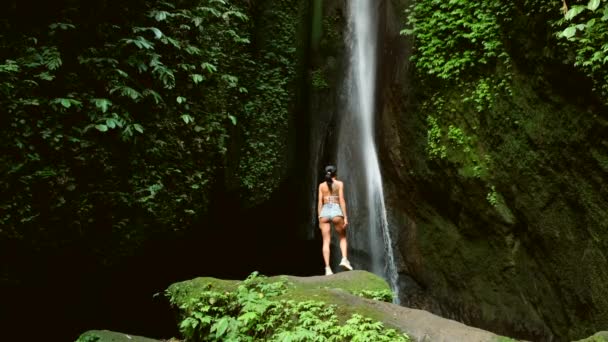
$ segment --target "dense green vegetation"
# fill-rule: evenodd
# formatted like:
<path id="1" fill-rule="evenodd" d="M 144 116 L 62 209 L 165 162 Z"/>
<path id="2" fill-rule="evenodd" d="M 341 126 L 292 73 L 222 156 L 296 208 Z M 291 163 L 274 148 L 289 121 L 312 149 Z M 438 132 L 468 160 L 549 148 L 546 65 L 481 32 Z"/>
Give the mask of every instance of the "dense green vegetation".
<path id="1" fill-rule="evenodd" d="M 14 0 L 3 15 L 0 45 L 4 59 L 0 63 L 1 142 L 3 147 L 0 187 L 3 195 L 0 204 L 0 241 L 26 241 L 37 250 L 50 244 L 58 248 L 71 239 L 95 240 L 95 248 L 101 248 L 99 237 L 111 235 L 107 242 L 114 252 L 109 258 L 136 251 L 146 233 L 149 237 L 154 231 L 180 233 L 205 216 L 214 187 L 239 194 L 244 205 L 254 205 L 264 200 L 279 184 L 284 175 L 287 133 L 296 63 L 295 44 L 297 2 L 281 0 L 272 7 L 245 0 L 109 1 L 61 1 L 40 6 Z"/>
<path id="2" fill-rule="evenodd" d="M 336 109 L 346 49 L 344 1 L 250 0 L 55 1 L 11 0 L 0 15 L 0 142 L 5 150 L 0 158 L 0 257 L 0 284 L 25 289 L 32 284 L 46 289 L 48 279 L 61 278 L 45 267 L 50 264 L 74 278 L 53 284 L 73 296 L 75 302 L 89 290 L 78 289 L 97 281 L 98 268 L 75 271 L 80 257 L 109 273 L 100 272 L 99 289 L 116 282 L 118 267 L 136 279 L 132 265 L 142 265 L 170 239 L 175 247 L 199 231 L 200 245 L 190 240 L 191 256 L 170 267 L 198 271 L 218 261 L 200 260 L 197 249 L 213 243 L 216 251 L 238 253 L 243 245 L 259 248 L 258 240 L 270 245 L 286 223 L 274 217 L 278 229 L 232 231 L 230 226 L 212 227 L 221 220 L 210 216 L 212 206 L 219 196 L 240 208 L 276 205 L 267 201 L 287 176 L 296 158 L 293 145 L 309 146 L 308 138 L 294 133 L 294 98 L 310 90 L 309 105 L 318 113 L 298 122 L 320 126 L 326 143 L 333 140 L 335 125 L 322 120 Z M 415 244 L 407 268 L 442 310 L 469 323 L 533 339 L 573 338 L 588 335 L 606 324 L 608 306 L 606 260 L 608 143 L 606 139 L 608 90 L 608 0 L 550 0 L 418 0 L 381 3 L 379 9 L 412 5 L 402 16 L 403 34 L 413 39 L 414 56 L 394 70 L 406 70 L 412 86 L 390 91 L 400 121 L 392 127 L 401 140 L 387 134 L 377 140 L 395 142 L 381 159 L 389 174 L 391 157 L 404 155 L 391 179 L 399 199 L 391 214 L 397 214 L 397 225 L 415 223 L 417 234 L 402 234 L 398 244 Z M 335 307 L 318 301 L 295 302 L 282 298 L 284 283 L 266 283 L 253 276 L 232 292 L 209 290 L 187 306 L 180 328 L 188 339 L 308 339 L 315 335 L 319 340 L 403 338 L 357 314 L 344 321 L 337 320 Z M 309 90 L 297 87 L 300 54 L 309 53 Z M 17 295 L 12 308 L 26 308 L 41 299 L 55 298 L 51 289 L 23 305 Z M 392 292 L 361 290 L 359 296 L 390 301 Z M 311 48 L 295 49 L 310 43 L 297 26 L 311 21 Z M 384 40 L 387 44 L 381 53 L 398 51 L 405 40 Z M 276 248 L 286 255 L 297 250 L 288 245 Z M 288 199 L 281 208 L 300 208 Z M 262 252 L 257 260 L 277 262 Z M 292 220 L 289 227 L 311 225 Z M 419 185 L 429 189 L 408 193 Z M 299 17 L 308 10 L 314 19 Z M 88 282 L 78 279 L 88 271 Z M 226 241 L 239 234 L 240 241 Z M 61 262 L 76 260 L 68 267 Z"/>
<path id="3" fill-rule="evenodd" d="M 501 207 L 502 197 L 496 190 L 493 151 L 482 144 L 479 137 L 486 134 L 488 120 L 484 117 L 489 113 L 505 110 L 504 105 L 523 94 L 514 92 L 514 59 L 522 60 L 536 52 L 519 50 L 516 44 L 521 44 L 533 50 L 532 36 L 522 42 L 517 31 L 522 23 L 521 16 L 534 16 L 535 20 L 542 21 L 552 30 L 551 46 L 545 46 L 541 56 L 534 56 L 532 65 L 537 68 L 535 73 L 542 73 L 543 64 L 558 55 L 563 57 L 560 62 L 575 67 L 592 79 L 595 85 L 594 96 L 608 104 L 608 69 L 603 67 L 608 60 L 608 3 L 597 0 L 573 2 L 571 7 L 560 7 L 558 2 L 522 1 L 515 2 L 496 0 L 486 2 L 421 0 L 413 3 L 407 11 L 408 19 L 407 27 L 401 33 L 414 37 L 416 50 L 412 57 L 420 82 L 426 90 L 426 98 L 421 99 L 421 109 L 427 113 L 428 132 L 427 137 L 428 153 L 431 159 L 447 160 L 458 165 L 461 176 L 482 180 L 488 190 L 487 199 L 494 207 Z M 514 113 L 505 113 L 500 124 L 519 125 L 523 122 Z M 519 52 L 526 55 L 512 55 Z"/>
<path id="4" fill-rule="evenodd" d="M 182 288 L 188 284 L 175 284 L 166 291 L 172 303 L 180 306 L 180 310 L 185 314 L 179 326 L 186 341 L 360 341 L 410 341 L 406 334 L 399 334 L 396 330 L 387 328 L 381 323 L 356 313 L 341 323 L 336 314 L 336 307 L 317 300 L 308 300 L 298 301 L 281 297 L 287 290 L 289 284 L 286 280 L 270 281 L 266 278 L 255 273 L 237 285 L 235 289 L 228 291 L 208 283 L 205 291 L 196 291 L 196 296 L 183 298 L 185 294 L 191 292 Z M 364 293 L 373 297 L 385 297 L 384 292 L 377 294 L 371 290 Z"/>
<path id="5" fill-rule="evenodd" d="M 554 22 L 555 27 L 559 29 L 566 27 L 558 36 L 567 39 L 566 48 L 571 49 L 574 53 L 574 65 L 584 71 L 595 83 L 595 87 L 594 91 L 599 92 L 604 101 L 608 103 L 608 71 L 605 66 L 608 61 L 608 2 L 599 0 L 589 0 L 587 3 L 580 1 L 572 3 L 570 8 L 564 7 L 564 18 Z M 572 57 L 568 59 L 571 61 Z"/>
<path id="6" fill-rule="evenodd" d="M 594 333 L 607 323 L 606 260 L 608 223 L 607 200 L 608 143 L 605 138 L 608 125 L 606 65 L 608 17 L 607 1 L 575 1 L 495 0 L 482 2 L 417 0 L 403 17 L 404 33 L 413 43 L 413 54 L 406 114 L 400 118 L 400 146 L 397 150 L 403 160 L 395 159 L 395 166 L 409 165 L 408 176 L 399 176 L 399 181 L 418 186 L 418 196 L 402 208 L 416 224 L 416 242 L 406 242 L 402 254 L 412 260 L 424 260 L 417 278 L 432 298 L 453 313 L 468 307 L 460 317 L 464 322 L 527 340 L 575 340 Z"/>

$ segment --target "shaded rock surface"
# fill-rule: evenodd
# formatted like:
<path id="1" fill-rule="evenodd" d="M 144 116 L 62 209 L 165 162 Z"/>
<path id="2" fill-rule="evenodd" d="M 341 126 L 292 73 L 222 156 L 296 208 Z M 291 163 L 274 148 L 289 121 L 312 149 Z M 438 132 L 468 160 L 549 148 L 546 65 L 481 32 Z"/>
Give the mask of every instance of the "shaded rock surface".
<path id="1" fill-rule="evenodd" d="M 154 339 L 122 333 L 105 330 L 92 330 L 84 333 L 78 338 L 77 342 L 163 342 L 163 341 Z"/>
<path id="2" fill-rule="evenodd" d="M 383 38 L 378 138 L 390 222 L 398 263 L 404 303 L 482 328 L 535 341 L 568 341 L 582 338 L 608 326 L 608 148 L 608 112 L 593 94 L 589 80 L 561 61 L 557 55 L 550 56 L 552 30 L 541 17 L 515 17 L 509 27 L 504 28 L 511 40 L 505 43 L 513 60 L 512 95 L 498 98 L 491 108 L 480 114 L 462 101 L 464 89 L 444 87 L 441 93 L 450 112 L 447 124 L 463 128 L 477 139 L 474 149 L 488 156 L 492 163 L 488 177 L 503 200 L 494 206 L 488 201 L 489 184 L 467 174 L 467 170 L 453 160 L 431 160 L 427 149 L 428 115 L 435 115 L 420 107 L 420 100 L 430 96 L 427 89 L 420 88 L 415 68 L 408 60 L 415 43 L 400 35 L 399 30 L 406 24 L 401 10 L 408 1 L 383 1 L 386 6 L 384 25 L 380 34 Z M 503 77 L 497 73 L 488 77 Z"/>

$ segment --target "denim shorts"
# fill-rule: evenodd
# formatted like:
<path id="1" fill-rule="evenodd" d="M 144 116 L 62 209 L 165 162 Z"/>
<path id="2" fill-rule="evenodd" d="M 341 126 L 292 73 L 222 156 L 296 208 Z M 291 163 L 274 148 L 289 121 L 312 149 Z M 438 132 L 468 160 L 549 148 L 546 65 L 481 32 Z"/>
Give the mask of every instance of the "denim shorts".
<path id="1" fill-rule="evenodd" d="M 323 205 L 320 215 L 320 218 L 327 218 L 331 220 L 335 217 L 339 216 L 342 217 L 344 216 L 342 212 L 339 204 L 335 203 L 327 203 Z"/>

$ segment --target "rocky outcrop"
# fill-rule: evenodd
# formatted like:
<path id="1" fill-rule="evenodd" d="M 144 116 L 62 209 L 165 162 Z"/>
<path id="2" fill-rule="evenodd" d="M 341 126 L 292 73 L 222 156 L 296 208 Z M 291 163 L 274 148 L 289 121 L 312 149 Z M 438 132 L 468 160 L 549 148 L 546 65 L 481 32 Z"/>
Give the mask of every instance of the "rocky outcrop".
<path id="1" fill-rule="evenodd" d="M 84 333 L 78 338 L 76 342 L 162 342 L 162 341 L 139 336 L 116 332 L 105 330 L 92 330 Z M 178 340 L 170 340 L 167 342 L 176 341 Z"/>
<path id="2" fill-rule="evenodd" d="M 396 9 L 406 1 L 386 1 L 386 18 L 383 30 L 383 85 L 379 119 L 379 141 L 390 221 L 396 243 L 404 303 L 429 310 L 437 314 L 500 333 L 535 340 L 570 340 L 587 336 L 608 325 L 608 142 L 605 135 L 608 124 L 607 110 L 593 97 L 588 81 L 558 60 L 543 60 L 540 56 L 551 32 L 531 35 L 520 28 L 533 24 L 534 18 L 515 18 L 516 26 L 510 28 L 514 46 L 529 46 L 526 55 L 514 53 L 513 95 L 499 99 L 490 110 L 481 114 L 479 129 L 476 133 L 478 148 L 488 154 L 492 160 L 491 175 L 496 191 L 505 200 L 493 205 L 489 202 L 487 184 L 465 175 L 457 164 L 444 160 L 430 160 L 427 151 L 427 112 L 419 107 L 418 98 L 426 93 L 413 82 L 416 72 L 408 61 L 412 43 L 398 34 L 406 20 Z M 444 93 L 454 112 L 450 123 L 457 127 L 466 127 L 468 118 L 480 116 L 461 102 L 462 89 L 451 89 Z M 530 65 L 540 65 L 536 71 Z"/>
<path id="3" fill-rule="evenodd" d="M 368 272 L 363 271 L 340 272 L 332 276 L 297 277 L 289 276 L 272 277 L 267 279 L 267 283 L 284 280 L 288 281 L 287 292 L 279 296 L 279 299 L 302 301 L 312 300 L 321 301 L 329 305 L 336 305 L 339 321 L 344 321 L 353 314 L 358 313 L 384 323 L 385 326 L 396 329 L 408 334 L 412 341 L 465 341 L 469 342 L 480 341 L 500 341 L 501 337 L 492 333 L 468 326 L 458 322 L 437 316 L 425 311 L 408 308 L 390 303 L 364 298 L 360 295 L 366 291 L 370 293 L 379 293 L 385 291 L 390 291 L 387 283 L 380 278 Z M 238 281 L 222 280 L 211 278 L 197 278 L 192 280 L 174 284 L 167 290 L 168 294 L 174 298 L 175 307 L 180 309 L 181 315 L 185 314 L 184 308 L 203 291 L 215 291 L 222 293 L 237 291 Z"/>

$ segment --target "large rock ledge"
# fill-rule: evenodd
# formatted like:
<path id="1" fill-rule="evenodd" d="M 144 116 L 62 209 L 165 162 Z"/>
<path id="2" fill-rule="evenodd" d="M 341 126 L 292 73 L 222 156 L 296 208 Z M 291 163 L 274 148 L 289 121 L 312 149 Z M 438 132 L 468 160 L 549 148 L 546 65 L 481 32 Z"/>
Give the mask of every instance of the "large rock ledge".
<path id="1" fill-rule="evenodd" d="M 395 304 L 364 298 L 356 295 L 363 291 L 390 291 L 388 284 L 382 279 L 371 273 L 363 271 L 340 272 L 332 276 L 321 276 L 305 277 L 283 276 L 267 278 L 269 282 L 276 281 L 283 279 L 288 281 L 289 289 L 281 298 L 297 300 L 316 300 L 338 306 L 336 311 L 340 318 L 345 320 L 353 314 L 358 313 L 382 322 L 388 327 L 393 328 L 408 334 L 413 341 L 465 341 L 469 342 L 496 341 L 507 341 L 508 339 L 486 331 L 468 326 L 452 320 L 442 318 L 425 311 L 406 308 Z M 195 296 L 204 289 L 222 291 L 232 291 L 236 289 L 238 281 L 223 280 L 212 278 L 197 278 L 192 280 L 173 284 L 168 290 L 176 300 L 177 304 Z"/>
<path id="2" fill-rule="evenodd" d="M 265 282 L 287 281 L 288 289 L 279 299 L 289 299 L 297 301 L 315 300 L 336 306 L 336 312 L 341 320 L 345 320 L 353 314 L 357 313 L 382 322 L 386 326 L 407 333 L 412 341 L 437 342 L 483 342 L 488 341 L 503 342 L 516 341 L 509 338 L 501 336 L 451 320 L 440 317 L 423 310 L 411 309 L 394 304 L 361 297 L 359 294 L 364 291 L 371 293 L 379 293 L 390 291 L 388 284 L 382 279 L 371 273 L 364 271 L 343 272 L 330 276 L 297 277 L 291 276 L 280 276 L 267 278 Z M 202 291 L 210 290 L 229 292 L 236 290 L 240 281 L 203 277 L 173 284 L 167 290 L 167 294 L 173 297 L 177 308 L 193 298 L 197 298 Z M 154 339 L 107 331 L 92 330 L 81 335 L 77 342 L 163 342 Z M 601 332 L 580 342 L 608 342 L 608 332 Z M 180 340 L 172 339 L 168 342 L 177 342 Z"/>
<path id="3" fill-rule="evenodd" d="M 84 333 L 78 338 L 76 342 L 163 342 L 158 340 L 154 339 L 122 333 L 105 330 L 91 330 Z M 172 342 L 172 340 L 167 341 Z"/>

